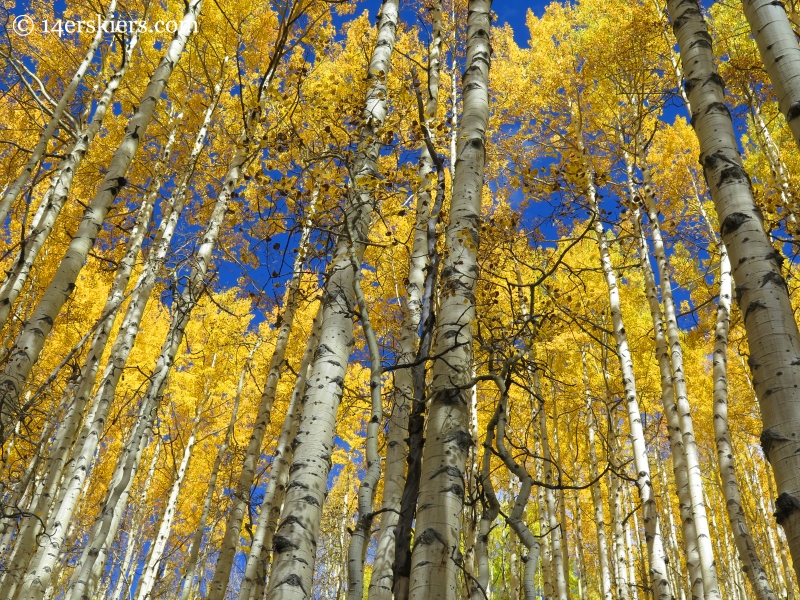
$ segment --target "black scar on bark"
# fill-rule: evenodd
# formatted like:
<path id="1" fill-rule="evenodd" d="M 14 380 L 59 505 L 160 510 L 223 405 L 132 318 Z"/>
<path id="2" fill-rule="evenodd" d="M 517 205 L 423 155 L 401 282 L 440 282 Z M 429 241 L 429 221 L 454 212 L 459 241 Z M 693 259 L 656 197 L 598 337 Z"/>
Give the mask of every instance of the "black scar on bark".
<path id="1" fill-rule="evenodd" d="M 710 114 L 708 113 L 715 112 L 724 113 L 731 120 L 731 114 L 728 108 L 725 103 L 721 102 L 712 102 L 707 106 L 705 110 L 705 114 Z"/>
<path id="2" fill-rule="evenodd" d="M 468 450 L 474 443 L 472 437 L 466 431 L 460 430 L 458 431 L 454 431 L 444 438 L 444 443 L 449 443 L 454 442 L 462 452 Z"/>
<path id="3" fill-rule="evenodd" d="M 288 585 L 294 587 L 299 587 L 307 596 L 307 593 L 302 584 L 301 578 L 296 574 L 291 574 L 279 583 L 276 587 L 283 585 Z"/>
<path id="4" fill-rule="evenodd" d="M 273 543 L 274 549 L 277 553 L 282 553 L 286 551 L 299 549 L 297 548 L 299 547 L 286 537 L 278 535 L 279 536 L 275 536 Z"/>
<path id="5" fill-rule="evenodd" d="M 309 504 L 316 506 L 320 506 L 319 501 L 314 497 L 310 495 L 307 495 L 300 499 L 303 501 Z"/>
<path id="6" fill-rule="evenodd" d="M 779 495 L 775 503 L 777 509 L 774 515 L 778 524 L 782 523 L 790 517 L 792 513 L 800 509 L 800 500 L 784 492 Z"/>
<path id="7" fill-rule="evenodd" d="M 734 232 L 745 222 L 752 219 L 752 216 L 739 212 L 734 212 L 727 216 L 723 222 L 721 228 L 721 234 L 723 237 Z"/>
<path id="8" fill-rule="evenodd" d="M 787 122 L 789 122 L 800 116 L 800 99 L 790 105 L 788 109 L 786 114 L 786 118 Z"/>
<path id="9" fill-rule="evenodd" d="M 783 277 L 779 273 L 771 271 L 763 276 L 761 283 L 761 288 L 769 283 L 777 285 L 784 288 L 784 289 L 788 290 L 788 287 Z"/>
<path id="10" fill-rule="evenodd" d="M 693 40 L 689 47 L 691 48 L 698 47 L 703 47 L 708 49 L 712 49 L 712 38 L 707 32 L 701 31 L 696 33 L 697 39 Z"/>
<path id="11" fill-rule="evenodd" d="M 746 321 L 751 313 L 761 309 L 766 309 L 767 307 L 759 300 L 755 300 L 749 304 L 745 312 L 744 319 Z"/>
<path id="12" fill-rule="evenodd" d="M 735 164 L 726 168 L 721 171 L 717 185 L 719 187 L 725 184 L 731 183 L 738 184 L 745 184 L 749 186 L 751 183 L 749 176 L 743 167 Z"/>
<path id="13" fill-rule="evenodd" d="M 673 25 L 673 33 L 677 33 L 680 28 L 688 22 L 695 18 L 699 18 L 702 19 L 702 15 L 700 12 L 699 8 L 691 7 L 684 11 L 684 12 L 681 16 L 674 20 Z"/>
<path id="14" fill-rule="evenodd" d="M 454 466 L 446 466 L 438 469 L 431 475 L 429 479 L 433 479 L 439 475 L 445 473 L 452 477 L 458 478 L 462 478 L 462 475 L 458 468 Z"/>
<path id="15" fill-rule="evenodd" d="M 737 286 L 735 290 L 736 303 L 741 304 L 741 300 L 742 296 L 750 289 L 746 286 Z"/>
<path id="16" fill-rule="evenodd" d="M 777 441 L 790 441 L 790 438 L 779 432 L 778 432 L 775 427 L 762 431 L 760 438 L 760 442 L 765 455 L 769 461 L 772 444 Z"/>
<path id="17" fill-rule="evenodd" d="M 441 535 L 435 528 L 429 528 L 424 531 L 416 538 L 414 546 L 421 545 L 429 545 L 435 542 L 435 541 L 439 541 L 442 545 L 448 546 Z"/>

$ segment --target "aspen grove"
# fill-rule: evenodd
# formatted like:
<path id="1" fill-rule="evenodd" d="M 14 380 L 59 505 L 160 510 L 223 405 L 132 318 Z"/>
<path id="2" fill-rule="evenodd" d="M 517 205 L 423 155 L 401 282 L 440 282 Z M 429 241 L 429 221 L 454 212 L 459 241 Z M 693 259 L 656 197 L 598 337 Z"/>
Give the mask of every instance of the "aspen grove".
<path id="1" fill-rule="evenodd" d="M 800 330 L 800 3 L 759 0 L 578 0 L 569 2 L 466 0 L 0 0 L 0 600 L 462 600 L 800 600 Z"/>

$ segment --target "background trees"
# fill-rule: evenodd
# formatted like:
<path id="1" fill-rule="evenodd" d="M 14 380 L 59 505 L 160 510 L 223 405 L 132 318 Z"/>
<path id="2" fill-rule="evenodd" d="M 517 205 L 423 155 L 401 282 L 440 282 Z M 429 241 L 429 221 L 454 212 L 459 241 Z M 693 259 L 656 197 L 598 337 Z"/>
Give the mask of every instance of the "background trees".
<path id="1" fill-rule="evenodd" d="M 183 23 L 176 35 L 156 31 L 19 36 L 10 25 L 23 8 L 6 6 L 2 59 L 0 357 L 0 595 L 4 598 L 485 598 L 795 598 L 797 594 L 796 401 L 797 157 L 793 59 L 797 15 L 772 4 L 669 2 L 551 4 L 509 24 L 501 22 L 508 5 L 477 0 L 387 0 L 380 5 L 310 0 L 90 4 L 79 0 L 60 7 L 34 1 L 24 8 L 36 21 L 90 17 Z"/>

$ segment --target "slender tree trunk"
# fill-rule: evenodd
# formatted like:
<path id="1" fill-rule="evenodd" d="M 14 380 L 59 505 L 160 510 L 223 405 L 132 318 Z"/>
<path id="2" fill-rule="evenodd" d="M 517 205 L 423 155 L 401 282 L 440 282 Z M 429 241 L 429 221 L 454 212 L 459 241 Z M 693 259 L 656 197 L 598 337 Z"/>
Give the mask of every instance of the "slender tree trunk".
<path id="1" fill-rule="evenodd" d="M 48 539 L 46 545 L 39 551 L 27 576 L 26 589 L 37 586 L 37 578 L 47 579 L 47 574 L 57 559 L 64 541 L 64 527 L 72 518 L 102 435 L 118 384 L 139 329 L 146 305 L 155 286 L 157 273 L 167 254 L 186 199 L 186 190 L 195 164 L 199 157 L 215 105 L 213 100 L 207 110 L 196 139 L 185 175 L 173 192 L 160 225 L 158 234 L 142 271 L 135 285 L 135 291 L 124 316 L 95 398 L 93 407 L 86 419 L 72 455 L 72 466 L 66 483 L 62 488 L 57 506 L 48 522 Z M 96 353 L 90 353 L 84 369 L 85 374 L 76 393 L 73 411 L 77 418 L 84 412 L 92 391 L 96 371 L 107 339 L 98 341 Z M 60 447 L 68 450 L 66 435 Z M 220 84 L 216 90 L 215 100 L 219 98 Z M 66 458 L 60 466 L 63 471 Z M 77 427 L 77 419 L 72 426 Z"/>
<path id="2" fill-rule="evenodd" d="M 463 477 L 467 453 L 472 444 L 469 428 L 469 410 L 471 393 L 472 323 L 475 317 L 474 293 L 485 156 L 485 137 L 488 119 L 488 79 L 490 59 L 490 0 L 469 0 L 466 66 L 464 77 L 464 114 L 460 130 L 446 243 L 448 254 L 443 265 L 441 284 L 441 302 L 433 353 L 447 359 L 434 361 L 426 442 L 424 447 L 414 549 L 412 553 L 409 594 L 411 600 L 434 598 L 453 598 L 456 592 L 460 560 L 460 521 L 463 508 Z"/>
<path id="3" fill-rule="evenodd" d="M 658 513 L 653 491 L 649 463 L 642 424 L 632 360 L 621 312 L 619 292 L 595 192 L 593 170 L 586 164 L 586 192 L 594 224 L 603 272 L 608 289 L 614 336 L 623 379 L 633 453 L 648 548 L 650 582 L 653 588 L 653 593 L 656 598 L 669 600 L 672 595 L 668 578 Z M 578 148 L 583 153 L 582 131 L 577 131 Z"/>
<path id="4" fill-rule="evenodd" d="M 202 511 L 192 541 L 189 552 L 189 557 L 184 567 L 184 573 L 179 584 L 180 600 L 188 600 L 191 592 L 207 521 L 211 510 L 216 489 L 216 483 L 222 463 L 234 434 L 242 394 L 246 377 L 252 365 L 253 358 L 260 347 L 262 341 L 260 337 L 249 353 L 239 377 L 236 394 L 233 403 L 230 420 L 221 444 L 218 449 L 210 474 Z"/>
<path id="5" fill-rule="evenodd" d="M 79 227 L 46 291 L 10 351 L 8 360 L 0 378 L 0 442 L 4 441 L 6 432 L 17 421 L 19 408 L 18 399 L 51 330 L 55 319 L 74 289 L 76 280 L 93 245 L 112 203 L 126 183 L 125 177 L 154 113 L 156 106 L 194 28 L 203 0 L 193 0 L 186 5 L 184 16 L 164 56 L 152 76 L 136 112 L 129 122 L 124 138 L 115 152 L 103 181 L 84 214 Z"/>
<path id="6" fill-rule="evenodd" d="M 680 49 L 690 98 L 693 108 L 693 126 L 700 142 L 701 160 L 721 225 L 722 238 L 730 256 L 737 295 L 747 332 L 753 381 L 760 402 L 764 429 L 761 438 L 763 448 L 775 472 L 778 491 L 776 520 L 783 526 L 796 568 L 800 565 L 800 477 L 800 441 L 792 434 L 800 428 L 800 409 L 796 407 L 794 385 L 800 385 L 800 337 L 780 265 L 780 255 L 770 244 L 754 201 L 749 179 L 743 168 L 729 111 L 724 103 L 723 82 L 716 72 L 715 62 L 705 21 L 697 3 L 692 0 L 669 0 L 669 9 Z M 784 111 L 791 106 L 784 102 Z"/>
<path id="7" fill-rule="evenodd" d="M 114 589 L 111 595 L 111 600 L 123 600 L 125 590 L 126 586 L 130 587 L 130 583 L 128 576 L 131 564 L 133 560 L 134 551 L 138 546 L 140 531 L 140 520 L 144 515 L 145 511 L 143 506 L 134 506 L 130 528 L 128 532 L 125 554 L 123 559 Z M 159 440 L 155 447 L 149 468 L 142 489 L 145 501 L 146 501 L 157 463 L 161 447 L 161 441 Z"/>
<path id="8" fill-rule="evenodd" d="M 409 414 L 414 396 L 413 369 L 398 369 L 394 375 L 394 400 L 388 435 L 385 465 L 383 501 L 378 541 L 369 588 L 369 600 L 392 600 L 393 572 L 396 541 L 395 537 L 405 479 L 405 470 L 408 447 Z M 407 293 L 400 338 L 400 351 L 396 360 L 401 364 L 413 362 L 417 355 L 424 283 L 429 262 L 427 226 L 431 217 L 433 198 L 434 161 L 428 148 L 428 139 L 421 142 L 418 172 L 420 180 L 417 196 L 416 219 L 413 244 L 409 262 Z M 442 39 L 442 15 L 441 0 L 434 0 L 431 13 L 432 35 L 428 50 L 428 96 L 424 112 L 424 126 L 429 134 L 433 130 L 433 123 L 437 113 Z"/>
<path id="9" fill-rule="evenodd" d="M 730 319 L 730 303 L 732 294 L 731 275 L 731 267 L 724 244 L 719 243 L 718 248 L 720 255 L 719 297 L 716 320 L 713 367 L 714 387 L 714 428 L 722 485 L 727 513 L 740 559 L 757 598 L 761 600 L 775 600 L 776 596 L 772 590 L 761 562 L 756 552 L 755 545 L 742 509 L 740 492 L 735 470 L 735 462 L 728 424 L 728 390 L 727 367 L 728 334 Z"/>
<path id="10" fill-rule="evenodd" d="M 82 162 L 92 141 L 100 130 L 108 109 L 112 102 L 131 61 L 134 50 L 138 42 L 138 33 L 134 33 L 128 43 L 121 63 L 110 79 L 100 99 L 90 122 L 80 133 L 69 154 L 62 160 L 38 210 L 32 221 L 27 235 L 20 245 L 20 250 L 12 262 L 8 274 L 0 287 L 0 327 L 6 324 L 11 309 L 27 281 L 35 261 L 44 245 L 67 199 L 74 177 Z"/>
<path id="11" fill-rule="evenodd" d="M 372 193 L 362 185 L 378 177 L 377 160 L 381 146 L 381 128 L 386 118 L 386 78 L 395 41 L 398 15 L 398 0 L 385 0 L 382 6 L 377 39 L 368 70 L 369 86 L 354 169 L 354 189 L 346 199 L 344 221 L 353 236 L 341 235 L 334 254 L 324 292 L 322 331 L 304 401 L 305 408 L 295 441 L 295 455 L 279 527 L 274 539 L 275 551 L 267 596 L 269 600 L 304 598 L 311 594 L 316 545 L 330 464 L 329 458 L 333 448 L 336 415 L 343 392 L 344 379 L 353 344 L 353 273 L 351 255 L 360 263 L 363 257 L 375 200 Z"/>
<path id="12" fill-rule="evenodd" d="M 299 305 L 304 263 L 306 259 L 319 190 L 315 183 L 311 193 L 311 199 L 298 246 L 298 251 L 293 266 L 292 277 L 288 286 L 273 353 L 269 364 L 267 377 L 259 405 L 255 423 L 248 445 L 236 489 L 232 499 L 233 504 L 229 513 L 213 579 L 208 594 L 208 600 L 222 600 L 226 591 L 236 550 L 239 543 L 242 523 L 250 502 L 251 492 L 262 450 L 263 441 L 270 418 L 286 353 Z"/>
<path id="13" fill-rule="evenodd" d="M 116 6 L 116 0 L 111 0 L 102 24 L 98 29 L 88 48 L 85 56 L 72 78 L 65 88 L 59 101 L 53 110 L 49 122 L 42 133 L 23 170 L 8 188 L 0 202 L 0 223 L 4 223 L 9 211 L 33 173 L 35 168 L 45 153 L 54 133 L 61 123 L 61 119 L 69 103 L 93 60 L 95 53 L 102 41 L 105 33 L 104 28 L 113 17 Z"/>
<path id="14" fill-rule="evenodd" d="M 563 543 L 562 536 L 563 524 L 559 522 L 556 513 L 556 496 L 553 488 L 556 484 L 553 477 L 553 461 L 548 439 L 547 416 L 543 398 L 540 388 L 538 369 L 534 366 L 533 378 L 534 384 L 534 392 L 539 403 L 539 416 L 541 435 L 542 455 L 544 468 L 545 496 L 548 519 L 548 526 L 552 552 L 552 566 L 555 580 L 554 595 L 559 600 L 567 600 L 567 581 L 561 548 Z"/>
<path id="15" fill-rule="evenodd" d="M 170 491 L 162 518 L 151 542 L 151 549 L 137 586 L 137 600 L 145 600 L 151 597 L 156 577 L 169 537 L 177 508 L 178 498 L 183 486 L 183 481 L 191 459 L 200 426 L 202 422 L 202 413 L 205 402 L 209 400 L 208 383 L 203 400 L 199 402 L 196 408 L 194 423 L 184 448 L 183 455 Z M 212 363 L 212 369 L 216 358 L 215 354 Z"/>
<path id="16" fill-rule="evenodd" d="M 783 4 L 776 4 L 766 0 L 743 0 L 744 13 L 750 25 L 751 30 L 757 44 L 762 61 L 771 81 L 781 112 L 785 117 L 796 143 L 800 146 L 800 122 L 797 118 L 800 114 L 800 52 L 795 35 Z"/>
<path id="17" fill-rule="evenodd" d="M 483 489 L 482 503 L 483 507 L 476 539 L 475 555 L 477 576 L 475 580 L 470 583 L 470 600 L 478 600 L 486 598 L 490 592 L 489 586 L 491 577 L 489 559 L 489 534 L 493 524 L 499 513 L 500 506 L 495 494 L 491 477 L 491 459 L 497 426 L 502 408 L 502 400 L 497 406 L 493 415 L 487 426 L 486 436 L 483 445 L 483 450 L 481 474 L 481 481 Z"/>
<path id="18" fill-rule="evenodd" d="M 675 400 L 674 408 L 677 412 L 683 444 L 683 451 L 686 464 L 688 493 L 683 493 L 691 501 L 691 513 L 697 538 L 697 549 L 699 554 L 704 593 L 707 598 L 721 600 L 718 584 L 711 535 L 708 525 L 703 494 L 702 477 L 684 371 L 683 355 L 670 276 L 669 264 L 661 233 L 656 203 L 649 170 L 644 153 L 644 136 L 638 136 L 638 160 L 644 184 L 644 204 L 647 211 L 656 260 L 658 266 L 662 301 L 664 306 L 663 323 L 666 329 L 667 340 L 670 350 L 670 360 L 672 375 L 672 386 Z"/>
<path id="19" fill-rule="evenodd" d="M 594 483 L 591 487 L 591 491 L 597 535 L 597 555 L 598 553 L 600 587 L 602 600 L 613 600 L 611 575 L 608 560 L 608 546 L 606 538 L 606 526 L 603 502 L 601 493 L 595 437 L 596 421 L 592 405 L 593 403 L 586 363 L 586 350 L 581 349 L 584 384 L 587 403 L 588 443 L 589 450 L 590 472 L 591 479 Z"/>
<path id="20" fill-rule="evenodd" d="M 293 452 L 291 442 L 295 438 L 303 408 L 301 404 L 313 355 L 318 346 L 322 321 L 322 307 L 318 311 L 303 355 L 284 424 L 277 444 L 268 482 L 263 498 L 256 531 L 251 547 L 238 597 L 239 600 L 259 600 L 263 597 L 266 584 L 267 570 L 272 549 L 274 536 L 286 489 Z"/>

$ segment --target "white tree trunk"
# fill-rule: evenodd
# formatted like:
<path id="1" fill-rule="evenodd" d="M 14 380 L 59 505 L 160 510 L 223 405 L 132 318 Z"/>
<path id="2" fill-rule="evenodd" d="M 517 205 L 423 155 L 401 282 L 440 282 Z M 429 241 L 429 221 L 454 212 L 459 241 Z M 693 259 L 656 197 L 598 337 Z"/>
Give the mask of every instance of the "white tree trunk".
<path id="1" fill-rule="evenodd" d="M 291 442 L 296 436 L 302 411 L 301 402 L 304 392 L 311 362 L 318 345 L 322 320 L 322 310 L 320 306 L 315 318 L 298 371 L 298 375 L 291 397 L 270 470 L 270 474 L 263 498 L 255 532 L 245 567 L 245 571 L 239 591 L 238 600 L 261 600 L 266 582 L 266 574 L 276 526 L 284 496 L 293 454 Z"/>
<path id="2" fill-rule="evenodd" d="M 463 506 L 463 478 L 467 454 L 472 444 L 469 409 L 471 397 L 472 361 L 472 324 L 475 317 L 475 285 L 484 176 L 486 132 L 489 114 L 488 81 L 491 50 L 489 44 L 491 25 L 489 0 L 469 0 L 466 68 L 464 73 L 463 116 L 459 136 L 449 220 L 446 235 L 447 256 L 444 261 L 441 276 L 441 298 L 433 353 L 444 358 L 434 362 L 419 495 L 409 589 L 409 600 L 426 600 L 430 598 L 453 598 L 456 592 L 460 560 L 460 529 Z"/>
<path id="3" fill-rule="evenodd" d="M 800 48 L 785 9 L 782 3 L 777 4 L 768 0 L 743 0 L 744 13 L 750 25 L 751 30 L 778 101 L 779 109 L 786 119 L 796 143 L 800 146 L 800 103 Z"/>
<path id="4" fill-rule="evenodd" d="M 347 231 L 339 236 L 324 292 L 322 329 L 304 401 L 305 407 L 295 442 L 295 455 L 279 527 L 274 539 L 275 551 L 267 596 L 268 600 L 279 600 L 308 597 L 311 593 L 317 539 L 329 471 L 337 411 L 343 392 L 344 378 L 354 340 L 351 313 L 354 307 L 352 253 L 358 263 L 362 260 L 375 201 L 368 185 L 378 177 L 377 160 L 381 146 L 381 128 L 386 118 L 386 79 L 394 46 L 398 15 L 398 0 L 384 0 L 378 25 L 378 36 L 368 70 L 369 86 L 354 169 L 354 189 L 346 199 L 344 221 L 354 238 L 348 240 Z"/>
<path id="5" fill-rule="evenodd" d="M 368 594 L 369 600 L 392 600 L 393 566 L 396 546 L 395 533 L 398 521 L 405 478 L 409 416 L 414 395 L 412 369 L 398 369 L 394 375 L 393 409 L 389 422 L 385 463 L 383 498 L 380 528 Z M 434 173 L 433 159 L 428 148 L 427 141 L 423 139 L 420 148 L 418 171 L 420 182 L 417 192 L 417 205 L 413 244 L 409 260 L 408 281 L 400 337 L 400 350 L 396 361 L 401 364 L 413 362 L 417 355 L 423 291 L 429 259 L 428 252 L 428 223 L 431 216 Z M 437 112 L 442 39 L 442 13 L 441 0 L 434 0 L 431 12 L 432 35 L 428 50 L 428 94 L 424 115 L 424 127 L 431 133 Z"/>
<path id="6" fill-rule="evenodd" d="M 727 367 L 728 335 L 730 319 L 730 305 L 732 293 L 731 267 L 724 244 L 718 242 L 718 249 L 720 256 L 719 296 L 716 321 L 713 368 L 714 390 L 714 428 L 723 493 L 727 512 L 738 554 L 758 600 L 775 600 L 776 596 L 771 588 L 764 569 L 756 550 L 742 507 L 740 491 L 735 470 L 735 460 L 728 423 L 728 390 Z"/>
<path id="7" fill-rule="evenodd" d="M 664 321 L 670 352 L 673 391 L 675 400 L 674 408 L 677 412 L 683 444 L 682 448 L 686 464 L 688 493 L 679 491 L 683 498 L 688 495 L 691 503 L 691 513 L 695 528 L 703 585 L 704 594 L 707 598 L 721 600 L 717 578 L 711 535 L 708 525 L 704 499 L 701 470 L 684 372 L 683 356 L 674 298 L 673 297 L 668 259 L 661 234 L 657 208 L 649 171 L 644 154 L 644 137 L 639 135 L 638 146 L 638 159 L 644 185 L 644 203 L 647 211 L 654 250 L 659 272 L 661 297 L 664 307 Z"/>
<path id="8" fill-rule="evenodd" d="M 538 403 L 544 476 L 545 488 L 545 496 L 548 520 L 547 522 L 552 552 L 552 566 L 554 578 L 554 588 L 552 592 L 558 600 L 567 600 L 567 581 L 562 550 L 562 525 L 558 520 L 556 513 L 556 501 L 555 492 L 552 486 L 558 485 L 554 482 L 552 465 L 553 461 L 549 444 L 547 424 L 547 416 L 543 398 L 540 388 L 538 369 L 534 366 L 533 376 L 534 392 Z"/>
<path id="9" fill-rule="evenodd" d="M 209 106 L 195 140 L 187 171 L 173 192 L 159 227 L 159 232 L 142 271 L 136 283 L 136 290 L 129 304 L 110 354 L 92 409 L 86 419 L 72 455 L 72 466 L 66 483 L 62 488 L 57 508 L 47 524 L 48 541 L 34 560 L 33 567 L 25 578 L 31 581 L 25 584 L 27 589 L 36 585 L 37 578 L 45 578 L 57 559 L 64 540 L 64 527 L 71 519 L 102 436 L 117 386 L 136 338 L 146 305 L 154 288 L 158 271 L 167 254 L 185 202 L 189 177 L 200 155 L 213 111 L 221 89 L 221 84 L 215 91 L 215 99 Z M 96 369 L 96 363 L 103 353 L 87 356 L 87 365 L 91 365 L 76 394 L 75 405 L 76 414 L 84 411 L 92 390 Z"/>
<path id="10" fill-rule="evenodd" d="M 104 37 L 104 28 L 113 17 L 116 6 L 116 0 L 111 0 L 103 21 L 102 25 L 98 27 L 94 37 L 88 48 L 85 56 L 72 78 L 65 88 L 59 101 L 53 110 L 49 122 L 42 133 L 23 170 L 8 188 L 0 202 L 0 223 L 4 223 L 9 211 L 31 176 L 34 169 L 44 155 L 53 136 L 60 123 L 64 112 L 92 62 L 96 51 Z"/>
<path id="11" fill-rule="evenodd" d="M 134 506 L 130 527 L 127 537 L 125 554 L 119 571 L 114 589 L 110 597 L 113 600 L 123 600 L 126 587 L 130 587 L 130 582 L 128 576 L 133 559 L 134 554 L 134 550 L 138 548 L 140 532 L 140 521 L 145 515 L 144 506 Z M 145 505 L 150 487 L 154 474 L 161 447 L 161 439 L 156 444 L 148 471 L 142 488 L 142 492 L 145 500 L 142 504 Z"/>
<path id="12" fill-rule="evenodd" d="M 776 520 L 783 526 L 797 569 L 800 561 L 800 442 L 793 433 L 800 429 L 800 408 L 797 404 L 795 386 L 800 384 L 800 337 L 780 265 L 780 255 L 770 245 L 754 201 L 749 179 L 743 168 L 729 111 L 724 103 L 723 82 L 717 73 L 709 35 L 701 12 L 695 1 L 669 0 L 669 10 L 677 37 L 687 81 L 686 85 L 693 108 L 693 125 L 700 142 L 701 160 L 721 226 L 722 239 L 730 256 L 737 295 L 747 332 L 753 381 L 760 403 L 764 429 L 761 438 L 763 448 L 775 472 L 778 491 Z"/>
<path id="13" fill-rule="evenodd" d="M 23 388 L 51 330 L 55 319 L 75 287 L 75 282 L 93 245 L 112 203 L 126 183 L 125 178 L 135 154 L 151 120 L 157 104 L 195 26 L 202 0 L 193 0 L 186 5 L 185 12 L 178 29 L 144 91 L 140 105 L 128 124 L 124 138 L 115 152 L 105 176 L 95 196 L 87 207 L 78 229 L 48 287 L 9 353 L 9 359 L 0 378 L 0 441 L 4 440 L 6 432 L 16 421 L 19 409 L 18 400 Z"/>
<path id="14" fill-rule="evenodd" d="M 648 550 L 650 582 L 653 588 L 653 593 L 656 598 L 669 600 L 672 594 L 667 572 L 659 518 L 650 475 L 650 469 L 640 412 L 632 360 L 622 316 L 618 287 L 598 205 L 593 181 L 594 173 L 587 163 L 586 168 L 586 192 L 594 222 L 602 267 L 608 290 L 613 332 L 624 385 L 634 462 L 642 507 Z M 579 151 L 583 154 L 582 132 L 578 129 L 577 134 Z"/>
<path id="15" fill-rule="evenodd" d="M 193 537 L 189 552 L 189 557 L 184 567 L 184 573 L 179 584 L 180 600 L 188 600 L 194 583 L 194 578 L 206 525 L 211 510 L 216 489 L 216 483 L 223 460 L 228 450 L 230 442 L 233 437 L 246 376 L 250 370 L 253 359 L 262 342 L 260 337 L 253 346 L 240 373 L 237 388 L 232 407 L 230 420 L 225 432 L 224 438 L 218 449 L 210 474 L 202 511 Z"/>
<path id="16" fill-rule="evenodd" d="M 270 418 L 284 361 L 300 300 L 300 295 L 303 272 L 319 190 L 316 184 L 314 184 L 293 267 L 292 277 L 288 285 L 284 306 L 272 356 L 270 360 L 266 382 L 260 401 L 255 423 L 249 442 L 233 501 L 226 523 L 225 533 L 221 545 L 214 576 L 208 594 L 208 600 L 222 600 L 226 590 L 236 549 L 238 545 L 243 520 L 249 505 L 251 490 L 262 451 L 263 440 Z"/>
<path id="17" fill-rule="evenodd" d="M 151 597 L 155 581 L 171 530 L 177 507 L 178 497 L 181 491 L 184 479 L 194 448 L 199 428 L 202 422 L 202 413 L 203 407 L 209 395 L 206 390 L 203 401 L 199 402 L 196 408 L 195 419 L 190 435 L 186 441 L 182 458 L 180 463 L 167 500 L 164 512 L 155 535 L 151 541 L 151 547 L 150 552 L 137 586 L 136 600 L 146 600 Z M 216 358 L 216 354 L 212 360 L 212 367 Z"/>
<path id="18" fill-rule="evenodd" d="M 588 443 L 589 451 L 590 473 L 591 480 L 595 483 L 591 486 L 591 492 L 597 536 L 597 550 L 599 566 L 600 592 L 602 600 L 613 600 L 611 574 L 608 559 L 608 546 L 606 536 L 606 526 L 603 502 L 601 493 L 595 437 L 596 420 L 593 409 L 593 400 L 590 387 L 586 363 L 586 350 L 581 350 L 583 369 L 583 375 L 587 406 Z"/>
<path id="19" fill-rule="evenodd" d="M 134 50 L 138 42 L 138 32 L 131 36 L 120 64 L 110 79 L 100 99 L 90 122 L 80 133 L 69 154 L 62 160 L 38 210 L 32 221 L 26 237 L 11 265 L 8 274 L 0 287 L 0 328 L 6 323 L 12 307 L 22 290 L 37 258 L 55 223 L 68 197 L 68 193 L 76 173 L 91 143 L 100 130 L 108 109 L 130 64 Z"/>

